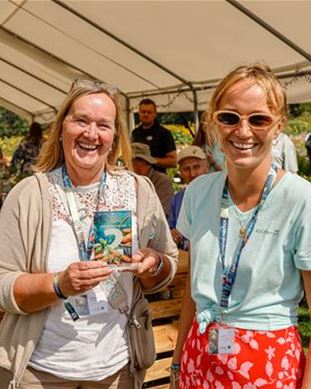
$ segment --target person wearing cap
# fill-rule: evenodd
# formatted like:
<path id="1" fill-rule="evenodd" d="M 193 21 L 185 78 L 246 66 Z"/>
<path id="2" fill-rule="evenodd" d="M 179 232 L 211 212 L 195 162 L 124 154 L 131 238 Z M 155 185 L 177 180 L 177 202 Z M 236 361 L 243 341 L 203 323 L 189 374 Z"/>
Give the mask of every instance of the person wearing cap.
<path id="1" fill-rule="evenodd" d="M 174 139 L 170 131 L 161 125 L 157 119 L 157 107 L 155 103 L 152 99 L 147 98 L 140 101 L 138 115 L 139 115 L 140 125 L 132 131 L 132 142 L 137 142 L 147 144 L 150 148 L 151 155 L 157 160 L 153 167 L 154 169 L 163 173 L 166 173 L 166 168 L 172 168 L 176 167 L 176 147 Z"/>
<path id="2" fill-rule="evenodd" d="M 177 157 L 177 161 L 179 166 L 179 170 L 183 183 L 188 184 L 194 179 L 199 176 L 208 172 L 209 165 L 205 154 L 201 148 L 197 146 L 192 145 L 183 149 L 178 153 Z M 188 250 L 188 241 L 185 239 L 183 237 L 176 228 L 177 221 L 185 191 L 185 187 L 179 191 L 175 194 L 171 202 L 171 206 L 168 220 L 172 235 L 173 238 L 179 249 Z"/>
<path id="3" fill-rule="evenodd" d="M 173 186 L 171 180 L 166 174 L 159 172 L 154 169 L 154 165 L 157 164 L 157 160 L 151 156 L 150 149 L 148 145 L 141 143 L 132 143 L 132 158 L 133 168 L 136 173 L 147 177 L 150 179 L 154 186 L 163 208 L 166 217 L 168 217 L 171 205 L 171 200 L 174 194 Z"/>

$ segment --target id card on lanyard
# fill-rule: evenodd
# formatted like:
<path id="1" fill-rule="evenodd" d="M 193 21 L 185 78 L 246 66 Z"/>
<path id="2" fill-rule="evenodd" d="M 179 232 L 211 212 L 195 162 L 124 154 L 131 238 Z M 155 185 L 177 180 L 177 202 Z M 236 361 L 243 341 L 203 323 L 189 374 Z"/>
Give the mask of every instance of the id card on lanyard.
<path id="1" fill-rule="evenodd" d="M 220 256 L 222 267 L 222 277 L 221 275 L 222 287 L 220 301 L 220 308 L 222 313 L 229 305 L 229 300 L 236 277 L 242 252 L 254 229 L 259 213 L 263 206 L 271 190 L 277 175 L 277 169 L 275 165 L 272 165 L 265 183 L 263 191 L 259 205 L 254 211 L 245 229 L 245 233 L 240 238 L 232 259 L 231 265 L 227 271 L 225 267 L 225 256 L 228 232 L 229 222 L 228 184 L 226 180 L 223 190 L 220 211 L 220 229 L 219 234 Z M 209 352 L 212 354 L 230 354 L 234 343 L 234 329 L 228 327 L 222 323 L 214 323 L 209 330 Z"/>
<path id="2" fill-rule="evenodd" d="M 84 229 L 82 219 L 86 216 L 80 214 L 77 207 L 75 195 L 72 190 L 72 183 L 67 172 L 65 165 L 63 165 L 62 170 L 63 183 L 65 188 L 65 193 L 68 209 L 71 219 L 71 223 L 77 242 L 80 261 L 90 261 L 93 253 L 93 247 L 95 238 L 94 223 L 94 216 L 91 225 L 87 241 L 87 243 L 84 234 Z M 66 309 L 73 321 L 78 320 L 80 316 L 86 316 L 98 313 L 107 310 L 106 304 L 100 296 L 103 292 L 107 290 L 107 286 L 103 286 L 103 291 L 100 291 L 100 287 L 97 287 L 87 294 L 75 296 L 73 296 L 74 306 L 67 299 L 64 303 Z M 108 300 L 112 308 L 117 308 L 122 311 L 126 311 L 127 307 L 126 303 L 127 299 L 127 295 L 115 277 L 113 275 L 109 284 L 109 288 Z M 96 212 L 98 212 L 99 208 L 100 197 L 106 182 L 107 173 L 104 171 L 101 177 L 98 190 L 97 199 Z"/>

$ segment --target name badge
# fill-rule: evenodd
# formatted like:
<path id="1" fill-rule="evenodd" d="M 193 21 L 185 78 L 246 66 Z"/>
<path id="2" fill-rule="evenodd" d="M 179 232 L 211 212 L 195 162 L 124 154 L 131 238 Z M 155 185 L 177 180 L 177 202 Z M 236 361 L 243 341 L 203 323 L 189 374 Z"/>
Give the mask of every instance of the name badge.
<path id="1" fill-rule="evenodd" d="M 225 355 L 232 354 L 235 337 L 234 330 L 235 329 L 219 326 L 210 329 L 208 333 L 208 350 L 209 354 L 214 354 Z"/>
<path id="2" fill-rule="evenodd" d="M 97 286 L 92 290 L 88 293 L 76 296 L 72 298 L 73 305 L 77 313 L 80 317 L 93 316 L 102 313 L 107 313 L 111 308 L 106 296 L 103 292 L 100 287 Z"/>

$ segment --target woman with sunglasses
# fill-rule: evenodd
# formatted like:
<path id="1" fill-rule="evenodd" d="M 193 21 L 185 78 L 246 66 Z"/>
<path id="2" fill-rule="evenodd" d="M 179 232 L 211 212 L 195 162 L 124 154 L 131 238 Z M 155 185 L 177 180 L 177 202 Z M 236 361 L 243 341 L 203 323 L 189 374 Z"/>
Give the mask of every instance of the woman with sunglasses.
<path id="1" fill-rule="evenodd" d="M 158 197 L 149 181 L 117 166 L 117 159 L 122 157 L 126 167 L 131 165 L 130 145 L 119 101 L 119 93 L 113 86 L 97 81 L 77 80 L 72 86 L 56 117 L 37 164 L 38 173 L 21 181 L 9 194 L 0 212 L 0 310 L 5 312 L 0 327 L 0 388 L 39 389 L 92 389 L 141 388 L 145 369 L 134 364 L 135 350 L 128 337 L 129 314 L 139 284 L 148 294 L 158 290 L 171 281 L 176 269 L 177 249 L 171 238 L 170 231 Z M 139 323 L 134 317 L 131 323 L 137 327 Z"/>
<path id="2" fill-rule="evenodd" d="M 214 389 L 287 388 L 307 389 L 311 387 L 310 355 L 305 359 L 297 328 L 297 310 L 304 288 L 310 307 L 311 299 L 311 184 L 294 174 L 280 170 L 272 164 L 272 143 L 284 126 L 286 119 L 286 97 L 279 82 L 269 69 L 260 65 L 239 67 L 227 75 L 217 87 L 210 102 L 209 121 L 215 129 L 226 158 L 227 171 L 199 177 L 187 188 L 177 226 L 178 230 L 190 240 L 191 260 L 191 274 L 184 297 L 180 325 L 180 330 L 172 366 L 172 387 L 183 389 L 210 388 Z"/>

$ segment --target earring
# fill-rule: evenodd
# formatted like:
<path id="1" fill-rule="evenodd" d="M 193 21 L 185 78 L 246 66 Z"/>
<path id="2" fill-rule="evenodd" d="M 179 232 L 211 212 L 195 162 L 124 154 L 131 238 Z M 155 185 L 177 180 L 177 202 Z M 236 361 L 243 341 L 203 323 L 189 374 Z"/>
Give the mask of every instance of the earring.
<path id="1" fill-rule="evenodd" d="M 273 147 L 277 146 L 278 142 L 278 138 L 276 138 L 278 137 L 274 138 L 272 142 L 272 146 L 275 146 Z"/>

